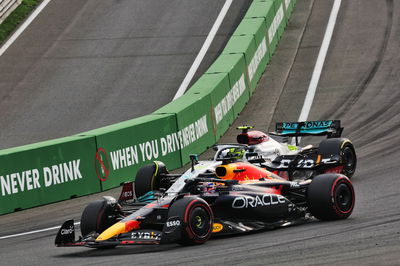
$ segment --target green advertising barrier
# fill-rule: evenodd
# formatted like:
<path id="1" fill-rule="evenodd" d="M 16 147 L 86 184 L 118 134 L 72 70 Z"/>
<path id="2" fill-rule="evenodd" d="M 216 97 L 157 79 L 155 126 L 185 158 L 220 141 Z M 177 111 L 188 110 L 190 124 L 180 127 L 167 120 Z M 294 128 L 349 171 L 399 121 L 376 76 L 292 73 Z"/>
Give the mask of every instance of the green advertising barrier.
<path id="1" fill-rule="evenodd" d="M 213 112 L 212 111 L 213 119 L 213 127 L 215 130 L 215 141 L 217 141 L 226 131 L 234 121 L 234 115 L 232 107 L 228 101 L 230 93 L 230 87 L 229 77 L 227 73 L 221 73 L 217 74 L 205 74 L 200 77 L 187 92 L 188 93 L 204 95 L 210 95 L 211 104 Z"/>
<path id="2" fill-rule="evenodd" d="M 245 59 L 246 65 L 248 67 L 256 51 L 256 47 L 254 35 L 241 35 L 235 36 L 234 34 L 229 40 L 222 53 L 223 54 L 243 54 Z"/>
<path id="3" fill-rule="evenodd" d="M 251 5 L 246 13 L 245 18 L 264 18 L 266 23 L 267 31 L 266 33 L 268 38 L 271 57 L 276 49 L 277 44 L 286 24 L 285 14 L 283 9 L 282 0 L 255 0 Z"/>
<path id="4" fill-rule="evenodd" d="M 177 142 L 177 128 L 175 115 L 169 114 L 167 115 L 148 115 L 102 128 L 82 133 L 79 135 L 91 136 L 95 136 L 97 145 L 94 163 L 95 173 L 101 182 L 102 190 L 106 190 L 118 186 L 122 183 L 128 181 L 134 181 L 136 171 L 142 166 L 156 160 L 164 162 L 169 169 L 180 168 L 180 153 Z"/>
<path id="5" fill-rule="evenodd" d="M 215 129 L 213 126 L 213 119 L 211 101 L 210 95 L 198 92 L 187 92 L 182 96 L 154 112 L 154 114 L 175 114 L 178 128 L 179 147 L 181 150 L 181 165 L 188 163 L 190 154 L 200 154 L 215 143 Z"/>
<path id="6" fill-rule="evenodd" d="M 282 0 L 274 0 L 275 14 L 274 20 L 273 23 L 277 29 L 275 39 L 276 37 L 279 43 L 279 41 L 284 31 L 288 21 L 285 10 L 284 3 Z"/>
<path id="7" fill-rule="evenodd" d="M 242 54 L 221 54 L 213 64 L 209 68 L 206 72 L 206 74 L 227 73 L 229 77 L 230 88 L 228 93 L 224 98 L 227 108 L 232 110 L 234 119 L 238 116 L 248 101 L 250 96 L 249 83 L 244 55 Z"/>
<path id="8" fill-rule="evenodd" d="M 296 0 L 284 0 L 285 5 L 286 13 L 287 20 L 289 20 L 290 17 L 296 3 Z"/>
<path id="9" fill-rule="evenodd" d="M 248 66 L 248 73 L 250 84 L 250 93 L 253 93 L 259 80 L 267 65 L 270 59 L 270 56 L 268 44 L 265 34 L 266 34 L 266 26 L 264 18 L 249 18 L 243 20 L 238 26 L 233 35 L 236 36 L 254 36 L 255 42 L 256 50 L 254 54 L 251 59 L 250 63 Z"/>
<path id="10" fill-rule="evenodd" d="M 10 213 L 16 210 L 28 208 L 68 199 L 72 197 L 80 196 L 100 192 L 100 183 L 96 176 L 94 169 L 95 148 L 96 148 L 94 137 L 85 137 L 73 136 L 24 146 L 0 151 L 0 214 Z"/>

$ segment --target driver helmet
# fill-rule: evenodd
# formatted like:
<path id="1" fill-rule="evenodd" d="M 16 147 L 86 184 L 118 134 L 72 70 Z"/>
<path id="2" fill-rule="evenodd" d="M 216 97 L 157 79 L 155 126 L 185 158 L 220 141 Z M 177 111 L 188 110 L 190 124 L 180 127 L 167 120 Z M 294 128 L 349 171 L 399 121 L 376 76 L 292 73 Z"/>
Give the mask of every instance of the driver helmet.
<path id="1" fill-rule="evenodd" d="M 221 152 L 221 154 L 222 158 L 242 159 L 244 155 L 244 149 L 240 148 L 229 148 Z"/>

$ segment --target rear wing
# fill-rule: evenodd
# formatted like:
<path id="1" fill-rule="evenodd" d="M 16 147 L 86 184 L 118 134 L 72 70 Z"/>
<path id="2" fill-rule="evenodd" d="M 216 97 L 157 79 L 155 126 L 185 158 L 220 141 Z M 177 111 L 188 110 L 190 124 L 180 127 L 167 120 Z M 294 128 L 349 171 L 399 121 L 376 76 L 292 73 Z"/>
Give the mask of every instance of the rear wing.
<path id="1" fill-rule="evenodd" d="M 280 136 L 292 137 L 296 137 L 296 143 L 297 141 L 297 137 L 306 136 L 325 136 L 325 135 L 329 138 L 338 138 L 341 136 L 343 129 L 340 124 L 341 124 L 340 120 L 325 120 L 321 121 L 315 121 L 293 122 L 280 122 L 276 123 L 276 131 L 269 134 Z"/>

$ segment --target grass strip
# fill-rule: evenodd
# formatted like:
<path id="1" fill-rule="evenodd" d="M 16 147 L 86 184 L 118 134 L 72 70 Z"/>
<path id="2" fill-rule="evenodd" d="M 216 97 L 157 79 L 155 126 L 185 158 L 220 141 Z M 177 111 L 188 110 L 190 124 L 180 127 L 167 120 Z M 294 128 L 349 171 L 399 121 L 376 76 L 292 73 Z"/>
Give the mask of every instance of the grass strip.
<path id="1" fill-rule="evenodd" d="M 31 12 L 41 1 L 42 0 L 23 0 L 21 4 L 4 20 L 2 24 L 0 24 L 0 47 L 3 43 L 13 31 L 17 28 L 19 24 L 23 22 L 25 19 Z"/>

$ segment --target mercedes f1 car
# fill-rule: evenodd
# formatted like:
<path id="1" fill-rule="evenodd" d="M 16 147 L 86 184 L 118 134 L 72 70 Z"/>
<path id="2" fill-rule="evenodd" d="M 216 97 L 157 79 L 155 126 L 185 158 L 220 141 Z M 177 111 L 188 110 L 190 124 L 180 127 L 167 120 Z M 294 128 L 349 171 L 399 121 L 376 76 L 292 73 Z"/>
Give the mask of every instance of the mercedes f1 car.
<path id="1" fill-rule="evenodd" d="M 248 131 L 254 127 L 248 126 L 239 127 L 243 132 L 237 136 L 238 143 L 247 145 L 250 151 L 255 153 L 256 157 L 251 158 L 254 159 L 261 158 L 265 160 L 264 167 L 282 177 L 289 180 L 293 180 L 306 179 L 314 175 L 325 173 L 339 173 L 351 178 L 356 170 L 357 159 L 354 147 L 350 140 L 346 138 L 340 138 L 343 130 L 340 124 L 340 120 L 330 120 L 326 121 L 286 122 L 276 123 L 276 131 L 272 132 L 268 135 L 260 131 Z M 328 136 L 316 147 L 309 145 L 302 147 L 299 146 L 299 137 L 304 136 Z M 289 137 L 294 137 L 294 144 L 289 144 Z"/>
<path id="2" fill-rule="evenodd" d="M 291 224 L 310 219 L 331 220 L 344 219 L 350 216 L 353 210 L 355 201 L 354 189 L 350 180 L 342 174 L 332 173 L 317 175 L 305 180 L 288 181 L 259 166 L 232 157 L 214 161 L 198 161 L 196 156 L 191 156 L 192 167 L 183 174 L 170 174 L 163 163 L 157 162 L 142 167 L 137 173 L 135 182 L 128 182 L 124 184 L 119 200 L 106 196 L 101 200 L 90 203 L 82 213 L 80 227 L 82 235 L 76 240 L 73 220 L 66 221 L 59 230 L 55 240 L 55 246 L 62 247 L 82 246 L 94 248 L 112 248 L 118 245 L 151 244 L 178 243 L 184 245 L 203 244 L 213 235 L 235 234 Z M 134 191 L 139 201 L 134 200 Z"/>

